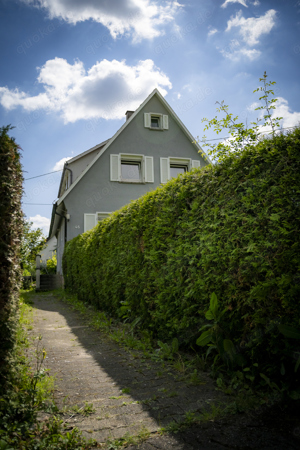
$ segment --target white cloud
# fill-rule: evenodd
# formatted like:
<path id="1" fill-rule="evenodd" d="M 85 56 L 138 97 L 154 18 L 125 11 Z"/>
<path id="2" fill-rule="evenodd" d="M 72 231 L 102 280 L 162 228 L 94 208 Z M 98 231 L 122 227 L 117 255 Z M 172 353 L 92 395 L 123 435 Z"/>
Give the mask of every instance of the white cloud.
<path id="1" fill-rule="evenodd" d="M 91 20 L 100 23 L 108 29 L 113 38 L 115 38 L 120 35 L 132 35 L 134 40 L 138 41 L 142 39 L 151 39 L 164 33 L 157 28 L 173 20 L 175 15 L 182 6 L 176 0 L 167 0 L 158 2 L 151 0 L 72 0 L 21 0 L 26 4 L 47 10 L 50 18 L 59 18 L 73 24 L 84 21 Z"/>
<path id="2" fill-rule="evenodd" d="M 293 113 L 288 105 L 288 101 L 282 97 L 278 97 L 278 100 L 275 105 L 276 105 L 276 110 L 273 111 L 272 115 L 273 119 L 275 117 L 283 117 L 283 118 L 281 122 L 283 128 L 293 127 L 295 126 L 299 126 L 300 122 L 300 112 L 299 112 L 294 111 Z"/>
<path id="3" fill-rule="evenodd" d="M 246 43 L 250 46 L 255 45 L 259 43 L 259 39 L 261 35 L 270 33 L 275 24 L 276 12 L 275 10 L 271 9 L 264 14 L 263 16 L 256 18 L 253 17 L 246 19 L 242 16 L 242 11 L 238 12 L 235 17 L 231 17 L 227 24 L 227 28 L 226 31 L 230 31 L 234 27 L 240 27 L 239 32 Z"/>
<path id="4" fill-rule="evenodd" d="M 40 70 L 37 81 L 43 85 L 44 92 L 35 96 L 0 86 L 0 105 L 9 110 L 21 106 L 27 111 L 42 109 L 51 112 L 58 112 L 66 123 L 83 119 L 87 120 L 92 118 L 119 119 L 123 118 L 126 110 L 134 110 L 141 104 L 154 88 L 158 88 L 163 96 L 167 94 L 165 87 L 171 89 L 172 85 L 169 79 L 159 68 L 155 67 L 154 62 L 150 59 L 138 62 L 136 66 L 127 66 L 125 60 L 121 61 L 113 60 L 114 61 L 102 60 L 86 71 L 81 61 L 75 61 L 73 65 L 61 58 L 48 60 Z"/>
<path id="5" fill-rule="evenodd" d="M 218 32 L 219 31 L 215 28 L 210 27 L 208 34 L 208 36 L 211 36 Z"/>
<path id="6" fill-rule="evenodd" d="M 229 3 L 238 3 L 246 7 L 248 7 L 246 3 L 246 0 L 226 0 L 221 6 L 222 8 L 226 8 Z"/>
<path id="7" fill-rule="evenodd" d="M 258 50 L 254 49 L 241 48 L 237 50 L 236 49 L 230 50 L 229 51 L 227 48 L 219 50 L 224 57 L 229 59 L 233 61 L 237 61 L 244 57 L 252 61 L 258 58 L 261 54 L 262 53 Z"/>
<path id="8" fill-rule="evenodd" d="M 52 169 L 54 171 L 62 170 L 64 166 L 65 162 L 73 158 L 71 157 L 65 157 L 63 158 L 57 162 L 56 163 Z"/>
<path id="9" fill-rule="evenodd" d="M 42 229 L 45 236 L 49 236 L 48 235 L 50 224 L 50 219 L 42 216 L 38 214 L 37 215 L 29 218 L 30 222 L 32 222 L 33 223 L 32 228 L 37 229 L 35 228 L 40 228 Z"/>

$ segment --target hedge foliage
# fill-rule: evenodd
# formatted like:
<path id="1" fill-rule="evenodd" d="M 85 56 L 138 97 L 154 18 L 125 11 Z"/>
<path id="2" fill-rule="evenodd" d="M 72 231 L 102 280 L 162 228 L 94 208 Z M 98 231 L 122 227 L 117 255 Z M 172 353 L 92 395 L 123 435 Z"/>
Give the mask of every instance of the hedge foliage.
<path id="1" fill-rule="evenodd" d="M 91 230 L 68 242 L 64 253 L 63 266 L 66 288 L 81 298 L 114 315 L 126 316 L 130 319 L 140 318 L 140 326 L 152 331 L 155 336 L 167 340 L 177 336 L 181 342 L 195 343 L 200 327 L 207 322 L 205 314 L 209 307 L 210 295 L 215 292 L 223 307 L 227 309 L 220 324 L 226 336 L 233 341 L 237 352 L 243 355 L 244 364 L 258 364 L 258 370 L 264 370 L 265 374 L 295 378 L 294 368 L 300 341 L 286 338 L 279 332 L 278 323 L 300 328 L 300 273 L 300 128 L 291 133 L 264 140 L 254 147 L 244 151 L 238 156 L 231 156 L 218 165 L 193 170 L 173 180 L 124 207 Z M 199 353 L 207 350 L 198 347 Z"/>
<path id="2" fill-rule="evenodd" d="M 1 183 L 0 198 L 0 214 L 1 222 L 0 245 L 0 386 L 3 387 L 8 368 L 8 361 L 14 346 L 15 330 L 17 319 L 16 315 L 18 298 L 18 294 L 20 283 L 20 266 L 19 262 L 20 254 L 20 246 L 23 220 L 21 209 L 22 184 L 23 180 L 19 148 L 14 139 L 8 136 L 10 126 L 0 128 L 0 179 Z"/>

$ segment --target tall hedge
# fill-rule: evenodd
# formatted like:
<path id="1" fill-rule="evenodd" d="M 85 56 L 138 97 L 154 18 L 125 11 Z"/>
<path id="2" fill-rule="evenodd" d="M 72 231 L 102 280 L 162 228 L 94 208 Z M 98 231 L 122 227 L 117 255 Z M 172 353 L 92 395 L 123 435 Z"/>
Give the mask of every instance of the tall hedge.
<path id="1" fill-rule="evenodd" d="M 90 231 L 75 238 L 66 245 L 63 261 L 64 276 L 67 289 L 77 293 L 79 297 L 114 315 L 126 312 L 132 318 L 141 317 L 140 325 L 153 331 L 156 336 L 166 339 L 175 337 L 194 343 L 205 320 L 204 314 L 208 310 L 210 294 L 214 292 L 227 310 L 223 317 L 222 327 L 237 349 L 253 361 L 263 364 L 273 359 L 283 373 L 281 363 L 293 370 L 299 341 L 285 338 L 278 330 L 278 323 L 300 328 L 300 234 L 300 128 L 287 135 L 281 135 L 261 142 L 256 146 L 217 165 L 195 170 L 171 181 L 124 207 Z"/>
<path id="2" fill-rule="evenodd" d="M 14 345 L 14 336 L 17 317 L 17 312 L 18 292 L 20 284 L 20 269 L 19 264 L 21 235 L 22 231 L 22 216 L 21 207 L 22 185 L 23 179 L 19 148 L 15 141 L 8 134 L 10 127 L 0 127 L 0 179 L 1 183 L 0 192 L 0 216 L 1 220 L 0 237 L 0 386 L 3 388 L 9 365 L 8 364 L 10 355 Z"/>

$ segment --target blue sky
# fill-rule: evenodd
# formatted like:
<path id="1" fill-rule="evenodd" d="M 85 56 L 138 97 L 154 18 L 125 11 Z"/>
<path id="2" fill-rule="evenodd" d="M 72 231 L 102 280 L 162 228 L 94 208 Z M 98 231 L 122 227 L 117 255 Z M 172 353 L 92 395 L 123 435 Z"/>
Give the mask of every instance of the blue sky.
<path id="1" fill-rule="evenodd" d="M 16 128 L 11 133 L 22 148 L 24 177 L 31 178 L 61 168 L 64 161 L 111 137 L 124 122 L 126 110 L 135 110 L 156 86 L 194 136 L 203 136 L 202 117 L 213 118 L 216 108 L 215 102 L 224 100 L 233 113 L 248 121 L 259 115 L 253 111 L 259 95 L 252 94 L 265 70 L 269 79 L 276 82 L 275 93 L 278 100 L 276 114 L 283 117 L 282 126 L 289 127 L 300 123 L 300 92 L 299 79 L 300 57 L 300 0 L 192 0 L 188 1 L 136 0 L 0 0 L 1 65 L 0 80 L 0 126 L 10 124 Z M 47 234 L 52 210 L 52 204 L 56 199 L 60 177 L 60 172 L 24 181 L 23 208 L 25 215 Z M 208 138 L 216 137 L 211 133 L 206 133 Z"/>

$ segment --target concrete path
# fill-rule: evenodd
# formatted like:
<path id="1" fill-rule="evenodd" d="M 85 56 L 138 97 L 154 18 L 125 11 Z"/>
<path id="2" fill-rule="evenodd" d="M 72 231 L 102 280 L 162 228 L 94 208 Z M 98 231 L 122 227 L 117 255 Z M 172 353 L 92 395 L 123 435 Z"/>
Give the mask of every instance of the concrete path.
<path id="1" fill-rule="evenodd" d="M 223 394 L 215 390 L 213 382 L 203 373 L 203 384 L 194 387 L 178 380 L 178 373 L 168 368 L 162 370 L 162 364 L 144 358 L 138 351 L 128 352 L 112 342 L 100 333 L 89 328 L 78 312 L 72 310 L 70 306 L 60 301 L 52 293 L 34 295 L 34 336 L 42 335 L 42 346 L 47 350 L 46 366 L 56 378 L 55 398 L 58 406 L 65 409 L 64 420 L 72 427 L 77 426 L 86 437 L 95 439 L 101 444 L 127 435 L 142 436 L 150 432 L 150 437 L 138 446 L 128 446 L 129 449 L 138 448 L 144 450 L 166 449 L 183 450 L 217 450 L 227 448 L 231 437 L 226 435 L 230 429 L 230 423 L 225 430 L 220 423 L 214 426 L 216 437 L 211 436 L 212 427 L 205 424 L 185 433 L 160 435 L 158 430 L 172 423 L 178 423 L 184 419 L 187 413 L 209 409 L 209 405 L 225 399 Z M 83 411 L 86 404 L 93 404 L 94 411 L 87 416 L 76 414 L 75 405 Z M 275 443 L 271 448 L 286 448 L 275 446 L 279 439 L 275 437 Z M 241 448 L 232 444 L 229 448 Z"/>

